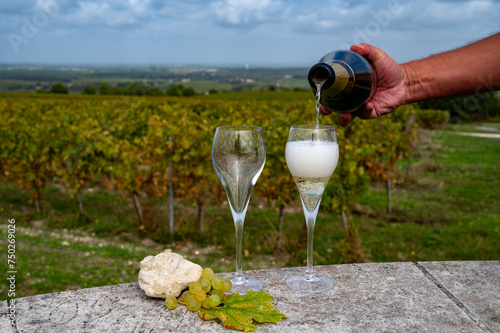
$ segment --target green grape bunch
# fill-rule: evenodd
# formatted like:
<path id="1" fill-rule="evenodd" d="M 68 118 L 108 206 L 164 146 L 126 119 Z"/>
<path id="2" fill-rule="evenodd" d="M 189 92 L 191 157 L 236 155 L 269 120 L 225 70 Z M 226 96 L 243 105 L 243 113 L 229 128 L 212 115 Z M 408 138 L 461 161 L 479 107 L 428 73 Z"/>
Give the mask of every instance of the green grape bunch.
<path id="1" fill-rule="evenodd" d="M 168 309 L 171 310 L 175 309 L 179 303 L 185 305 L 191 311 L 195 312 L 201 309 L 202 307 L 206 309 L 215 308 L 219 306 L 225 298 L 225 294 L 230 292 L 232 288 L 232 284 L 230 280 L 215 276 L 214 271 L 208 267 L 202 270 L 201 278 L 197 281 L 191 283 L 188 288 L 180 295 L 179 299 L 175 297 L 170 296 L 165 299 L 165 304 Z"/>

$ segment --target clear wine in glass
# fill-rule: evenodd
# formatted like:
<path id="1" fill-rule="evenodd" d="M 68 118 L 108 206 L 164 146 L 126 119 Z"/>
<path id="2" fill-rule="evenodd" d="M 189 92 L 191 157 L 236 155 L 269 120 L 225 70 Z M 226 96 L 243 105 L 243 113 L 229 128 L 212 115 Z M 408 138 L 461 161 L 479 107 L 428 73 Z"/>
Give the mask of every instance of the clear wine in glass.
<path id="1" fill-rule="evenodd" d="M 264 139 L 260 128 L 251 126 L 221 126 L 216 129 L 212 150 L 212 158 L 215 169 L 227 195 L 234 221 L 236 233 L 236 276 L 231 280 L 233 285 L 232 292 L 237 292 L 244 295 L 250 290 L 257 292 L 262 289 L 262 283 L 254 278 L 245 278 L 242 271 L 242 239 L 244 222 L 252 190 L 263 169 L 266 158 Z"/>
<path id="2" fill-rule="evenodd" d="M 307 227 L 307 268 L 305 274 L 289 277 L 285 282 L 290 288 L 303 292 L 312 293 L 323 292 L 333 287 L 333 281 L 323 276 L 315 276 L 313 266 L 313 240 L 315 223 L 321 199 L 326 186 L 338 163 L 339 151 L 334 126 L 318 125 L 295 125 L 291 127 L 286 146 L 286 159 L 287 165 L 296 183 L 301 199 Z"/>

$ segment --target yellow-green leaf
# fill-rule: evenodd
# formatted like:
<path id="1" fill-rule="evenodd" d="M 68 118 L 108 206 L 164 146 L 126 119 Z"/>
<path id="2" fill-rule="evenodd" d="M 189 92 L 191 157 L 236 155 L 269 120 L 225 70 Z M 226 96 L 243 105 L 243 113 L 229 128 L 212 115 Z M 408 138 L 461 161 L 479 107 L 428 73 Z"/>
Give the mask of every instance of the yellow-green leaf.
<path id="1" fill-rule="evenodd" d="M 257 292 L 250 291 L 245 295 L 240 295 L 237 293 L 232 294 L 223 301 L 224 306 L 217 308 L 199 310 L 200 318 L 207 320 L 219 318 L 225 327 L 247 332 L 257 329 L 253 322 L 254 320 L 261 323 L 275 323 L 286 317 L 285 315 L 276 310 L 272 304 L 275 298 L 263 291 Z"/>

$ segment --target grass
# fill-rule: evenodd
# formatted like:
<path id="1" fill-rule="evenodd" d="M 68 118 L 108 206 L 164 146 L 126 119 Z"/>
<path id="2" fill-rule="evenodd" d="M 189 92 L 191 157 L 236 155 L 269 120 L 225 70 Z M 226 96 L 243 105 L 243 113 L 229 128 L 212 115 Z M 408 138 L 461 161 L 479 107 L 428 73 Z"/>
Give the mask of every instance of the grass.
<path id="1" fill-rule="evenodd" d="M 480 138 L 458 135 L 451 131 L 433 131 L 426 134 L 430 136 L 431 144 L 424 152 L 424 156 L 415 167 L 419 171 L 413 172 L 407 183 L 397 188 L 394 194 L 397 216 L 396 221 L 389 223 L 376 221 L 358 216 L 357 221 L 364 246 L 370 250 L 370 259 L 374 261 L 421 260 L 481 260 L 500 259 L 500 209 L 498 191 L 500 187 L 500 139 Z M 376 198 L 361 198 L 367 204 L 385 196 L 385 190 L 372 191 L 367 194 Z M 382 210 L 378 207 L 377 215 L 382 216 Z"/>
<path id="2" fill-rule="evenodd" d="M 168 229 L 168 206 L 164 199 L 142 199 L 148 221 L 142 229 L 138 225 L 132 203 L 117 192 L 105 192 L 99 182 L 92 184 L 84 196 L 85 215 L 76 214 L 76 200 L 61 187 L 46 188 L 44 214 L 35 214 L 30 192 L 16 188 L 11 184 L 0 181 L 0 217 L 4 222 L 0 231 L 0 252 L 6 254 L 0 262 L 0 268 L 7 273 L 7 219 L 16 219 L 16 297 L 74 289 L 137 281 L 138 264 L 146 255 L 154 255 L 165 250 L 174 251 L 203 266 L 212 266 L 216 272 L 234 271 L 234 230 L 229 208 L 223 203 L 205 208 L 205 234 L 199 235 L 197 218 L 197 206 L 177 198 L 175 212 L 175 234 L 171 236 Z M 349 216 L 361 243 L 345 234 L 341 217 L 336 213 L 331 214 L 320 210 L 314 243 L 315 264 L 334 264 L 351 262 L 360 258 L 351 256 L 352 249 L 357 247 L 365 261 L 379 262 L 445 260 L 500 260 L 500 209 L 498 191 L 500 187 L 500 139 L 459 136 L 456 131 L 474 131 L 476 124 L 451 125 L 448 131 L 423 131 L 417 144 L 419 155 L 414 157 L 408 178 L 394 177 L 399 180 L 392 191 L 393 214 L 386 214 L 386 190 L 375 184 L 359 198 L 357 207 Z M 304 265 L 306 249 L 298 241 L 304 222 L 299 203 L 287 208 L 281 248 L 277 248 L 278 228 L 278 212 L 256 197 L 251 202 L 246 221 L 243 244 L 244 248 L 244 269 L 258 269 Z M 7 299 L 8 286 L 5 279 L 0 285 L 0 299 Z M 405 175 L 406 164 L 402 163 L 398 166 L 400 174 Z M 492 127 L 497 124 L 481 124 Z"/>
<path id="3" fill-rule="evenodd" d="M 500 123 L 475 124 L 472 126 L 468 123 L 464 123 L 462 124 L 454 124 L 451 129 L 453 131 L 471 132 L 486 133 L 500 133 Z"/>

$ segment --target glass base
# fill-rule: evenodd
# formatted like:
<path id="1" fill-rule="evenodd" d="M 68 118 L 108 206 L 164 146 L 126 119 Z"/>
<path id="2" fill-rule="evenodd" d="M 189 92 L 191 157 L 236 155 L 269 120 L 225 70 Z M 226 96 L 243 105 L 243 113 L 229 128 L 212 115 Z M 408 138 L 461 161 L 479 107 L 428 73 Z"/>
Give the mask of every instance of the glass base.
<path id="1" fill-rule="evenodd" d="M 261 282 L 256 279 L 252 278 L 234 278 L 232 279 L 231 280 L 232 284 L 232 288 L 230 292 L 231 293 L 239 293 L 240 295 L 247 294 L 250 289 L 254 292 L 262 291 L 263 285 Z"/>
<path id="2" fill-rule="evenodd" d="M 286 281 L 287 286 L 293 289 L 301 292 L 310 293 L 317 293 L 325 291 L 331 289 L 334 285 L 332 280 L 323 276 L 317 276 L 309 277 L 305 275 L 299 275 L 290 277 Z"/>

